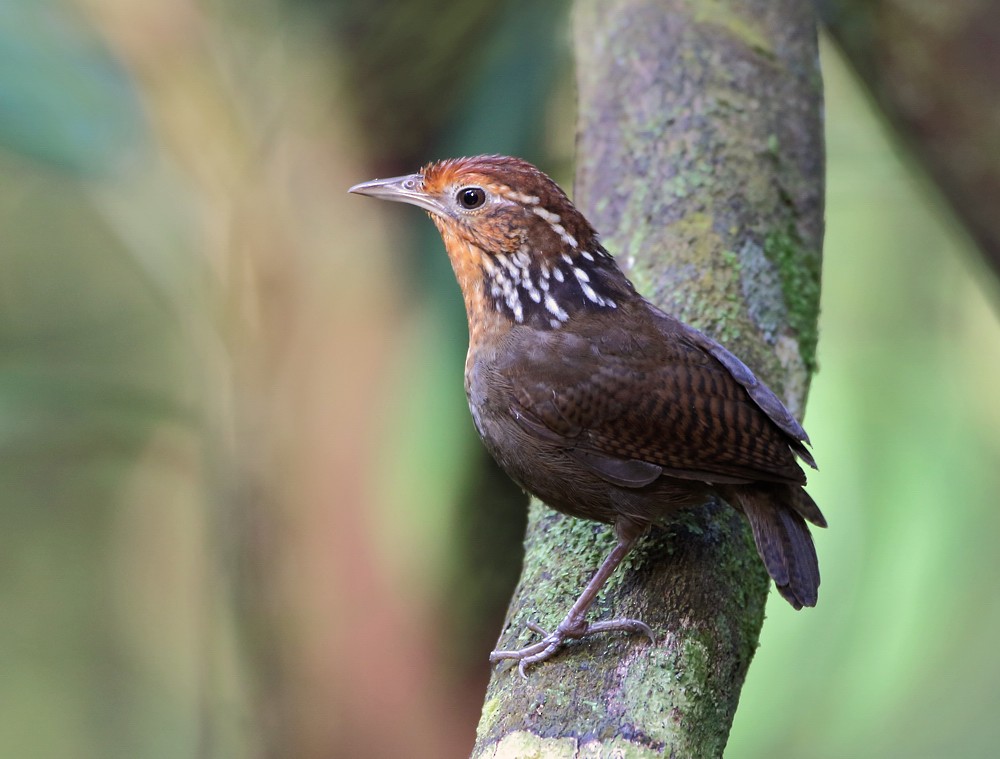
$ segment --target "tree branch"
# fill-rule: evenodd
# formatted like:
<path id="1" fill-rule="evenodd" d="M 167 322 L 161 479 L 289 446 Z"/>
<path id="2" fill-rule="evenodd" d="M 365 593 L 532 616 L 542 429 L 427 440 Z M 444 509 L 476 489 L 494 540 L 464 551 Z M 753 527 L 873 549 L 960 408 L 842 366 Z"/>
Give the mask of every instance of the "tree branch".
<path id="1" fill-rule="evenodd" d="M 580 109 L 576 202 L 627 267 L 637 287 L 661 306 L 712 334 L 746 360 L 794 409 L 802 409 L 815 354 L 822 220 L 823 152 L 815 23 L 809 6 L 795 0 L 722 0 L 710 4 L 677 0 L 580 0 L 576 6 L 575 33 Z M 655 648 L 640 636 L 610 635 L 573 644 L 523 680 L 505 666 L 492 673 L 474 757 L 605 755 L 616 748 L 634 756 L 721 756 L 763 619 L 768 580 L 741 516 L 723 504 L 710 504 L 644 540 L 615 576 L 591 613 L 591 619 L 620 615 L 645 619 L 659 636 Z M 615 540 L 606 527 L 561 516 L 534 502 L 529 515 L 525 564 L 499 645 L 512 649 L 529 642 L 524 623 L 556 624 Z"/>
<path id="2" fill-rule="evenodd" d="M 911 148 L 957 216 L 974 239 L 994 273 L 1000 276 L 1000 217 L 995 210 L 1000 206 L 1000 128 L 995 114 L 1000 92 L 996 51 L 1000 45 L 1000 4 L 981 0 L 816 0 L 816 6 L 834 38 L 903 142 Z"/>

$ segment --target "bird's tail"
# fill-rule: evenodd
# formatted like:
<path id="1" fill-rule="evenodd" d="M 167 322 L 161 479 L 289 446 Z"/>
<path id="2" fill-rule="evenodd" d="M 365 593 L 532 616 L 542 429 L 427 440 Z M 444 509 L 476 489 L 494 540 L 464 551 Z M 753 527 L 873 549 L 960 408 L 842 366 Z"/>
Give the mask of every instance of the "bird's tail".
<path id="1" fill-rule="evenodd" d="M 820 527 L 826 527 L 826 520 L 811 497 L 799 486 L 741 487 L 736 494 L 739 505 L 749 520 L 758 552 L 779 593 L 796 609 L 816 605 L 820 578 L 817 556 L 806 519 Z"/>

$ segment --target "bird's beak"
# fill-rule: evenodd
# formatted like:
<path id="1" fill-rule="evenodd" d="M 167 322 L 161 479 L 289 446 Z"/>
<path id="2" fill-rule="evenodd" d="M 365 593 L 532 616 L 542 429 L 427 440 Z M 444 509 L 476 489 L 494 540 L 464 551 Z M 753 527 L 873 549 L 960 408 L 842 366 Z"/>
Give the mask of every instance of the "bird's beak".
<path id="1" fill-rule="evenodd" d="M 408 203 L 415 205 L 437 215 L 444 215 L 445 211 L 437 199 L 425 192 L 422 174 L 412 174 L 397 177 L 375 180 L 358 184 L 351 187 L 349 192 L 373 197 L 384 200 Z"/>

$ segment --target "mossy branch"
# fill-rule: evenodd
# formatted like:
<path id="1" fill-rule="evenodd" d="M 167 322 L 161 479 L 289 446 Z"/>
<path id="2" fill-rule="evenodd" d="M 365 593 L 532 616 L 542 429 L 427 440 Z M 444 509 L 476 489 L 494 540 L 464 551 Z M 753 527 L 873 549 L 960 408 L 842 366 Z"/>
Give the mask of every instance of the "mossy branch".
<path id="1" fill-rule="evenodd" d="M 581 0 L 576 4 L 574 33 L 580 103 L 576 200 L 643 292 L 661 306 L 710 333 L 747 361 L 796 410 L 802 409 L 815 356 L 823 202 L 822 92 L 817 57 L 815 22 L 809 5 L 793 0 Z M 659 635 L 656 647 L 640 636 L 613 635 L 582 640 L 522 678 L 504 665 L 493 671 L 478 732 L 474 757 L 577 756 L 721 756 L 762 622 L 768 582 L 742 517 L 724 504 L 712 504 L 687 514 L 670 529 L 648 536 L 614 577 L 590 615 L 644 618 Z M 555 625 L 614 541 L 607 527 L 560 516 L 533 502 L 530 512 L 524 569 L 499 643 L 511 649 L 528 643 L 525 622 Z"/>

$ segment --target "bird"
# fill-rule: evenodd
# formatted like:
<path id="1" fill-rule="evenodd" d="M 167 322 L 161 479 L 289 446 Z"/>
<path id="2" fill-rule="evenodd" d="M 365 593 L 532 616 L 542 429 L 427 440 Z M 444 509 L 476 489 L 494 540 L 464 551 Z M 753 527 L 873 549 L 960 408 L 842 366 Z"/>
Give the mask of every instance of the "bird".
<path id="1" fill-rule="evenodd" d="M 481 155 L 430 162 L 416 173 L 356 184 L 348 192 L 417 206 L 427 212 L 439 232 L 462 293 L 468 321 L 469 343 L 465 366 L 465 389 L 472 418 L 483 444 L 510 478 L 527 492 L 561 513 L 612 525 L 617 542 L 560 623 L 550 632 L 531 622 L 528 627 L 542 638 L 520 649 L 492 651 L 490 662 L 516 661 L 523 677 L 528 666 L 547 661 L 571 640 L 608 631 L 644 634 L 656 643 L 652 629 L 641 620 L 626 618 L 588 622 L 586 616 L 600 589 L 643 534 L 679 513 L 719 497 L 747 517 L 759 556 L 780 594 L 796 609 L 816 605 L 820 580 L 817 556 L 807 522 L 826 528 L 825 516 L 803 488 L 807 479 L 799 462 L 816 469 L 807 433 L 786 406 L 741 360 L 715 340 L 664 311 L 641 295 L 601 242 L 599 234 L 554 181 L 530 163 L 510 156 Z"/>

